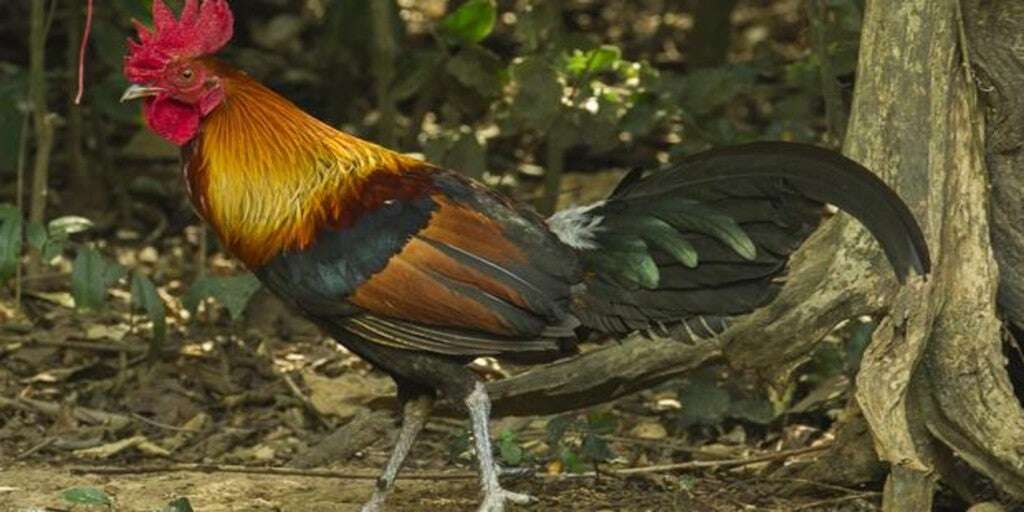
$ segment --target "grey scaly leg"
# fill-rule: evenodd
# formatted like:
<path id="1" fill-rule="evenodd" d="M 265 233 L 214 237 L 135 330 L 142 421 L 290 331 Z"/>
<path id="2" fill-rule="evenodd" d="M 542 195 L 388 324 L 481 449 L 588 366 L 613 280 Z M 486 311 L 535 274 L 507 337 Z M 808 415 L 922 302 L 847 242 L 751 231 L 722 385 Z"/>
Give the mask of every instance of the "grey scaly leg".
<path id="1" fill-rule="evenodd" d="M 404 402 L 402 414 L 402 423 L 398 438 L 385 469 L 377 481 L 377 485 L 370 500 L 361 508 L 361 512 L 380 512 L 385 501 L 392 491 L 396 477 L 417 437 L 430 415 L 434 400 L 432 396 L 422 395 Z"/>
<path id="2" fill-rule="evenodd" d="M 500 485 L 498 478 L 499 471 L 493 460 L 488 424 L 490 413 L 490 401 L 482 382 L 476 382 L 472 391 L 465 400 L 470 415 L 477 456 L 480 465 L 481 485 L 484 497 L 478 512 L 504 512 L 506 500 L 519 504 L 528 504 L 534 499 L 530 496 L 505 490 Z"/>

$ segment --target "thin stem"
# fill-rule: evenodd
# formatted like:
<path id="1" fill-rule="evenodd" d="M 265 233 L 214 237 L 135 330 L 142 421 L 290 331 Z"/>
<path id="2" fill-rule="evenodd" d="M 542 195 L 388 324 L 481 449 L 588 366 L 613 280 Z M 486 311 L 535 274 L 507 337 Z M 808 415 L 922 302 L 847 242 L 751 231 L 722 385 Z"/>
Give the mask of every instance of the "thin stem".
<path id="1" fill-rule="evenodd" d="M 66 58 L 68 70 L 80 69 L 77 76 L 73 72 L 69 73 L 68 82 L 69 89 L 77 86 L 78 90 L 76 97 L 68 99 L 68 114 L 67 155 L 75 180 L 79 183 L 83 183 L 88 179 L 83 150 L 84 131 L 82 109 L 80 105 L 84 78 L 84 69 L 82 64 L 84 61 L 85 41 L 81 28 L 81 10 L 77 4 L 69 7 L 66 25 L 68 41 Z M 87 21 L 86 32 L 90 22 Z"/>
<path id="2" fill-rule="evenodd" d="M 27 157 L 27 145 L 29 126 L 29 117 L 27 111 L 23 115 L 21 128 L 19 134 L 18 154 L 16 176 L 16 203 L 18 215 L 23 215 L 24 209 L 24 182 L 25 168 Z M 23 272 L 20 255 L 16 265 L 15 288 L 15 306 L 16 310 L 20 311 L 23 288 Z"/>
<path id="3" fill-rule="evenodd" d="M 580 76 L 571 86 L 569 97 L 569 105 L 561 107 L 544 132 L 547 136 L 545 164 L 545 180 L 544 193 L 538 206 L 539 211 L 546 215 L 553 213 L 557 207 L 557 203 L 560 193 L 561 179 L 564 172 L 564 156 L 567 149 L 566 143 L 549 134 L 556 133 L 552 130 L 564 117 L 566 113 L 576 108 L 583 85 L 588 82 L 593 75 L 593 70 L 597 52 L 590 56 L 584 71 Z"/>
<path id="4" fill-rule="evenodd" d="M 396 43 L 392 28 L 395 5 L 393 0 L 379 0 L 370 3 L 370 7 L 373 26 L 372 66 L 375 80 L 374 85 L 378 106 L 379 117 L 378 124 L 378 131 L 379 143 L 387 147 L 393 147 L 396 143 L 396 133 L 397 109 L 391 93 L 391 87 L 395 74 L 394 60 L 396 52 Z"/>
<path id="5" fill-rule="evenodd" d="M 42 224 L 45 217 L 46 198 L 50 156 L 53 144 L 53 133 L 57 118 L 48 111 L 46 96 L 45 57 L 47 22 L 44 1 L 32 1 L 31 6 L 29 44 L 29 92 L 33 116 L 36 145 L 36 150 L 31 189 L 31 202 L 28 222 Z M 29 275 L 37 274 L 41 267 L 41 255 L 38 250 L 32 250 L 29 265 Z M 52 15 L 53 2 L 51 6 L 50 20 Z"/>
<path id="6" fill-rule="evenodd" d="M 826 112 L 826 117 L 829 135 L 833 138 L 837 146 L 841 146 L 845 136 L 848 115 L 842 99 L 842 93 L 838 82 L 836 78 L 828 48 L 826 25 L 828 11 L 825 0 L 807 0 L 806 6 L 812 39 L 813 49 L 819 63 L 820 77 Z"/>

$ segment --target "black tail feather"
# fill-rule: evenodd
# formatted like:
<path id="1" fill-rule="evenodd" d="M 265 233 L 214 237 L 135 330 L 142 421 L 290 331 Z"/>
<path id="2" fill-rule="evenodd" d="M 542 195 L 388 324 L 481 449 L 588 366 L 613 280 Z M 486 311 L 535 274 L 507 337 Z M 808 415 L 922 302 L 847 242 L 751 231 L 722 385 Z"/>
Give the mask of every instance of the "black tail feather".
<path id="1" fill-rule="evenodd" d="M 593 209 L 593 215 L 603 217 L 603 230 L 596 233 L 597 248 L 580 252 L 583 263 L 591 270 L 591 281 L 579 301 L 576 314 L 586 326 L 606 332 L 618 333 L 685 321 L 703 315 L 733 315 L 745 313 L 772 300 L 779 291 L 789 255 L 799 247 L 826 215 L 822 204 L 831 203 L 857 218 L 876 237 L 901 283 L 911 271 L 924 275 L 930 271 L 931 262 L 924 236 L 908 207 L 890 187 L 861 165 L 837 153 L 808 145 L 782 142 L 764 142 L 707 151 L 686 158 L 671 168 L 648 174 L 630 173 L 601 207 Z M 677 232 L 664 233 L 668 224 Z"/>

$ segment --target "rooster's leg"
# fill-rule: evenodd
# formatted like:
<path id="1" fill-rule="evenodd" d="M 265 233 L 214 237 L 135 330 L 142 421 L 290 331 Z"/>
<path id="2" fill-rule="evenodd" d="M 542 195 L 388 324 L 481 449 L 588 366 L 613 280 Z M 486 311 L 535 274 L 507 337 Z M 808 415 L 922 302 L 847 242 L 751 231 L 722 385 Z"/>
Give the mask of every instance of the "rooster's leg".
<path id="1" fill-rule="evenodd" d="M 373 494 L 369 501 L 362 507 L 361 512 L 379 512 L 394 486 L 395 479 L 418 435 L 421 431 L 429 416 L 434 402 L 434 397 L 430 395 L 421 395 L 403 401 L 401 428 L 394 448 L 383 472 L 379 478 Z"/>
<path id="2" fill-rule="evenodd" d="M 490 400 L 482 383 L 477 381 L 474 386 L 473 391 L 466 397 L 465 402 L 470 415 L 476 451 L 480 467 L 481 486 L 484 493 L 484 498 L 478 512 L 504 512 L 506 500 L 518 504 L 526 504 L 531 502 L 533 498 L 529 495 L 511 492 L 502 488 L 499 482 L 499 470 L 493 459 L 488 424 L 490 413 Z"/>

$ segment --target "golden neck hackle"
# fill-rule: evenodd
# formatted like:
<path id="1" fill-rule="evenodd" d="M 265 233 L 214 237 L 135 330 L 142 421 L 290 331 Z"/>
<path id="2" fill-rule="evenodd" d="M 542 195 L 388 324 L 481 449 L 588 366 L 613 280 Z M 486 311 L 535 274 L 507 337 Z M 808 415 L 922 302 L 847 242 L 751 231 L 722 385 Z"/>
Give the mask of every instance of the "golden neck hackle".
<path id="1" fill-rule="evenodd" d="M 314 118 L 289 101 L 238 71 L 214 61 L 209 64 L 221 78 L 225 92 L 225 101 L 204 119 L 195 151 L 186 167 L 192 196 L 200 211 L 214 227 L 229 250 L 251 267 L 259 266 L 283 249 L 302 248 L 311 243 L 318 229 L 327 219 L 336 218 L 345 210 L 346 201 L 354 198 L 359 181 L 374 172 L 400 172 L 416 163 L 407 157 L 339 131 Z"/>

